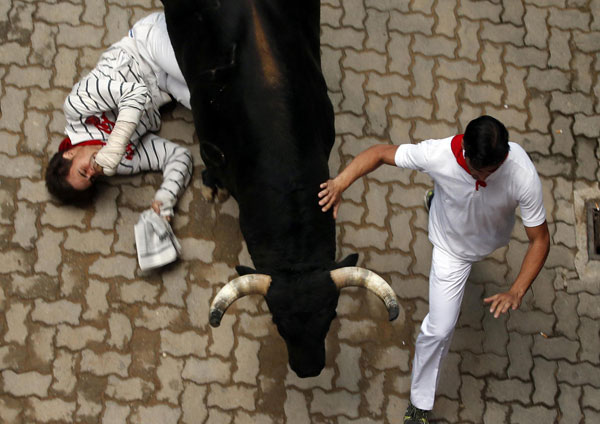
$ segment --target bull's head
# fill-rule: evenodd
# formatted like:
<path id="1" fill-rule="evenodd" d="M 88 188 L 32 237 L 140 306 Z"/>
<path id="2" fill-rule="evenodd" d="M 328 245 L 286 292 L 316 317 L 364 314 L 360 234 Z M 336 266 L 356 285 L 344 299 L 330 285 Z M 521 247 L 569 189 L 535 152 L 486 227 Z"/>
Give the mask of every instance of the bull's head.
<path id="1" fill-rule="evenodd" d="M 332 321 L 335 317 L 340 288 L 358 286 L 372 290 L 384 303 L 387 308 L 390 322 L 398 317 L 399 309 L 395 294 L 391 288 L 380 276 L 366 269 L 352 266 L 344 266 L 349 262 L 356 263 L 356 256 L 352 255 L 340 263 L 337 268 L 330 270 L 321 270 L 308 273 L 287 273 L 283 275 L 270 275 L 251 273 L 251 268 L 237 267 L 241 276 L 231 281 L 221 289 L 211 304 L 210 313 L 210 324 L 214 327 L 218 326 L 225 311 L 238 298 L 251 294 L 262 294 L 265 298 L 279 332 L 286 342 L 290 367 L 302 378 L 318 375 L 325 366 L 325 338 Z"/>

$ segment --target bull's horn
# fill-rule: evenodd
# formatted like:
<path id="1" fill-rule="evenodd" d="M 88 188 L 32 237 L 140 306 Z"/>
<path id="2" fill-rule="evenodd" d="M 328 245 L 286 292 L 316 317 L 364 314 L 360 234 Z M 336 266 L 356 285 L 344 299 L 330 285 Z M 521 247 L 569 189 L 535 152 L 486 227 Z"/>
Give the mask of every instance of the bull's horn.
<path id="1" fill-rule="evenodd" d="M 364 268 L 358 267 L 345 267 L 333 270 L 330 273 L 332 279 L 339 290 L 345 287 L 356 286 L 363 287 L 375 293 L 384 303 L 388 311 L 390 321 L 395 320 L 399 314 L 399 306 L 394 291 L 385 280 L 374 272 Z"/>
<path id="2" fill-rule="evenodd" d="M 229 282 L 223 287 L 218 292 L 211 304 L 209 315 L 209 321 L 211 326 L 218 327 L 224 314 L 229 306 L 238 299 L 247 295 L 254 294 L 259 294 L 266 295 L 271 281 L 271 277 L 264 274 L 248 274 L 234 279 Z"/>

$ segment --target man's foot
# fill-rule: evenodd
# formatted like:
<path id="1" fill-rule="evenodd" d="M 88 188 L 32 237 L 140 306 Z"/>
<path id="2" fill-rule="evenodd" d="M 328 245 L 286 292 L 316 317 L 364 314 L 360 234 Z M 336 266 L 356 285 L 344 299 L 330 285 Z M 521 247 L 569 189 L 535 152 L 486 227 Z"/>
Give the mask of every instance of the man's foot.
<path id="1" fill-rule="evenodd" d="M 403 424 L 429 424 L 428 415 L 430 411 L 424 410 L 417 408 L 410 402 L 405 414 Z"/>
<path id="2" fill-rule="evenodd" d="M 432 200 L 434 196 L 434 190 L 432 189 L 430 189 L 426 191 L 424 198 L 424 205 L 427 211 L 428 212 L 429 212 Z"/>

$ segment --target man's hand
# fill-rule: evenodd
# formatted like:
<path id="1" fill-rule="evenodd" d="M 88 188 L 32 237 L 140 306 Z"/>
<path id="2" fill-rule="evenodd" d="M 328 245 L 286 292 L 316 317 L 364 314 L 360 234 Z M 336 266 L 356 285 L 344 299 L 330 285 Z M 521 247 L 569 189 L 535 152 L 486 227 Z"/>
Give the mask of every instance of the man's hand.
<path id="1" fill-rule="evenodd" d="M 509 291 L 502 293 L 497 294 L 484 299 L 484 303 L 491 303 L 490 309 L 490 313 L 494 313 L 494 318 L 498 318 L 502 313 L 506 313 L 509 309 L 516 310 L 520 306 L 522 297 L 510 290 Z"/>
<path id="2" fill-rule="evenodd" d="M 155 200 L 154 200 L 151 205 L 151 208 L 160 216 L 161 216 L 160 211 L 160 207 L 162 206 L 162 202 Z M 163 218 L 167 220 L 169 223 L 171 220 L 171 216 L 163 216 Z"/>
<path id="3" fill-rule="evenodd" d="M 319 204 L 322 208 L 322 212 L 327 212 L 333 206 L 333 216 L 336 220 L 341 198 L 341 192 L 343 191 L 335 179 L 330 179 L 320 185 L 321 191 L 318 193 L 318 197 L 322 200 L 319 200 Z"/>

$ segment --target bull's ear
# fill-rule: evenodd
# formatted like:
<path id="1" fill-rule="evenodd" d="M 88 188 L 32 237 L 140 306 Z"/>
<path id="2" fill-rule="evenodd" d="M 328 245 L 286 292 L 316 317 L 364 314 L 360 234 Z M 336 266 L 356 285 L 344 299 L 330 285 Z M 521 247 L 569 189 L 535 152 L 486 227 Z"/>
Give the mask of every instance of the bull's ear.
<path id="1" fill-rule="evenodd" d="M 250 267 L 241 265 L 239 265 L 235 267 L 237 272 L 239 276 L 241 276 L 249 274 L 257 274 L 257 271 Z"/>
<path id="2" fill-rule="evenodd" d="M 336 264 L 334 268 L 335 269 L 352 266 L 355 266 L 358 260 L 358 256 L 360 256 L 356 253 L 354 253 L 349 255 L 341 261 Z"/>

